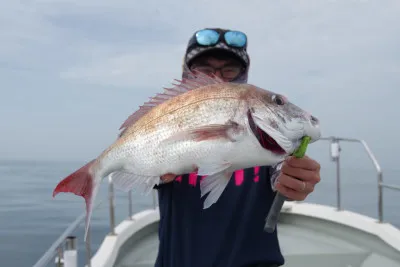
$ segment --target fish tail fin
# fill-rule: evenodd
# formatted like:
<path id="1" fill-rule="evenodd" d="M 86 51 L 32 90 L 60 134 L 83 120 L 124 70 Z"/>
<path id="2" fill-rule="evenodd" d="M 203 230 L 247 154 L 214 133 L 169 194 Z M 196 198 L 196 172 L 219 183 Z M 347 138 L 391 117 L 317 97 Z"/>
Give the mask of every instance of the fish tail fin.
<path id="1" fill-rule="evenodd" d="M 93 203 L 99 187 L 99 183 L 95 181 L 95 177 L 93 173 L 92 167 L 95 163 L 95 160 L 93 160 L 88 163 L 59 182 L 53 192 L 53 197 L 55 197 L 58 193 L 62 192 L 67 193 L 73 193 L 84 198 L 86 206 L 86 216 L 85 235 L 84 240 L 86 241 L 87 236 L 89 228 L 90 221 L 93 209 Z"/>

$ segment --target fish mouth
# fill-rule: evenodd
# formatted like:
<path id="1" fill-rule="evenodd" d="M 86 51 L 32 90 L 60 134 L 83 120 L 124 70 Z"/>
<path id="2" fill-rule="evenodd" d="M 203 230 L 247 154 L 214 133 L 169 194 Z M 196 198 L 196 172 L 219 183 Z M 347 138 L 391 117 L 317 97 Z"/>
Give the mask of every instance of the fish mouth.
<path id="1" fill-rule="evenodd" d="M 247 114 L 248 119 L 250 127 L 250 128 L 257 139 L 260 145 L 265 149 L 277 154 L 281 155 L 286 154 L 286 151 L 269 135 L 255 124 L 254 120 L 251 115 L 251 111 L 249 110 Z"/>

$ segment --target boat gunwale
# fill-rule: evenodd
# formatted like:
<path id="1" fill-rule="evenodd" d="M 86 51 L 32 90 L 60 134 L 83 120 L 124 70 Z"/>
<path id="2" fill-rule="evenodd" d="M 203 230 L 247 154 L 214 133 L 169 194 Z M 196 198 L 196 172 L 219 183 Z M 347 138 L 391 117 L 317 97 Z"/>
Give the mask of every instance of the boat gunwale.
<path id="1" fill-rule="evenodd" d="M 391 224 L 377 220 L 371 217 L 347 210 L 339 210 L 331 206 L 305 202 L 285 202 L 280 213 L 284 214 L 298 216 L 304 216 L 312 219 L 316 219 L 352 228 L 372 235 L 380 239 L 386 244 L 395 250 L 400 253 L 400 230 Z M 160 219 L 158 207 L 157 209 L 147 209 L 137 213 L 132 216 L 132 220 L 123 220 L 115 229 L 115 235 L 109 235 L 105 237 L 100 247 L 92 258 L 91 261 L 92 266 L 105 267 L 114 266 L 120 249 L 131 236 L 138 232 L 149 224 L 156 223 Z"/>

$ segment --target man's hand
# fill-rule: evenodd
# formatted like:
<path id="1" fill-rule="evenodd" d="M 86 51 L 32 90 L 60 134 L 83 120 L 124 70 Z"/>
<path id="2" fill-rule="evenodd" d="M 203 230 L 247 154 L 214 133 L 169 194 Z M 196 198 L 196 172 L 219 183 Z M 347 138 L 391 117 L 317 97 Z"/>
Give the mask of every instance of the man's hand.
<path id="1" fill-rule="evenodd" d="M 292 156 L 286 159 L 282 164 L 281 171 L 277 179 L 276 190 L 285 196 L 292 200 L 302 201 L 313 191 L 316 184 L 320 182 L 320 164 L 314 160 L 306 156 L 302 158 L 296 158 Z"/>
<path id="2" fill-rule="evenodd" d="M 160 177 L 163 182 L 164 183 L 168 183 L 173 181 L 176 177 L 176 175 L 174 174 L 169 173 L 167 174 L 166 174 Z"/>
<path id="3" fill-rule="evenodd" d="M 164 182 L 162 183 L 168 183 L 174 181 L 174 180 L 177 176 L 177 175 L 172 173 L 168 173 L 163 175 L 159 178 Z M 193 167 L 193 172 L 198 172 L 198 167 L 195 165 L 191 166 Z"/>

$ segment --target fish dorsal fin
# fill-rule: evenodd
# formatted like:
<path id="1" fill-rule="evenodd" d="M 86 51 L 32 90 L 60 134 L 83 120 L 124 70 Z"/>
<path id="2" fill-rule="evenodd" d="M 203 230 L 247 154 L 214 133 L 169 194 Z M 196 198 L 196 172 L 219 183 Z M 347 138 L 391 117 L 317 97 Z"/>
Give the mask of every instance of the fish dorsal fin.
<path id="1" fill-rule="evenodd" d="M 224 81 L 218 77 L 214 75 L 210 76 L 197 71 L 193 71 L 189 74 L 189 78 L 185 78 L 181 80 L 174 79 L 178 83 L 176 84 L 172 83 L 173 87 L 171 88 L 164 88 L 164 92 L 156 94 L 155 96 L 151 97 L 149 101 L 146 102 L 136 111 L 126 119 L 126 121 L 121 125 L 120 130 L 122 130 L 119 136 L 122 136 L 124 132 L 128 127 L 132 125 L 138 120 L 142 117 L 154 107 L 159 105 L 170 99 L 189 91 L 205 86 L 213 84 L 223 83 Z"/>

